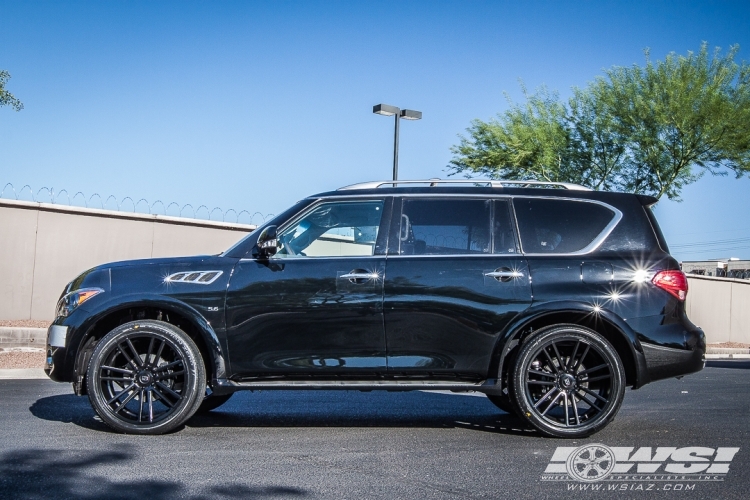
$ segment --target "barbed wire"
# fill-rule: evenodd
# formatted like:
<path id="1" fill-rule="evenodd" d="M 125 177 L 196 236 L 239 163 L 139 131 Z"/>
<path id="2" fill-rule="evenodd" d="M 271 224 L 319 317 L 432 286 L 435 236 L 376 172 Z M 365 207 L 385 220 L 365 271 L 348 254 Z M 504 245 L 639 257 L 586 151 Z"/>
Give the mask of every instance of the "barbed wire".
<path id="1" fill-rule="evenodd" d="M 246 210 L 238 211 L 232 208 L 225 210 L 217 206 L 210 210 L 207 205 L 200 205 L 197 209 L 190 203 L 181 205 L 173 201 L 166 205 L 160 199 L 151 203 L 143 197 L 135 201 L 132 197 L 127 196 L 118 201 L 117 197 L 110 195 L 105 199 L 98 193 L 94 193 L 87 199 L 85 194 L 79 191 L 71 197 L 68 191 L 64 188 L 56 192 L 54 188 L 42 187 L 35 192 L 30 185 L 26 184 L 17 192 L 12 183 L 6 183 L 0 194 L 0 198 L 12 199 L 6 196 L 6 192 L 12 192 L 14 200 L 40 202 L 70 206 L 74 206 L 137 213 L 145 213 L 153 215 L 160 215 L 156 207 L 161 206 L 162 211 L 161 215 L 165 215 L 203 220 L 252 224 L 258 225 L 273 217 L 274 214 L 251 213 Z M 173 206 L 176 207 L 177 214 L 167 214 Z M 230 213 L 234 213 L 234 221 L 226 219 Z M 136 209 L 143 206 L 147 208 L 147 213 Z M 239 220 L 244 215 L 249 218 L 249 222 Z M 79 198 L 83 201 L 83 205 L 73 203 Z M 192 216 L 183 215 L 189 207 Z M 28 193 L 30 200 L 22 198 L 23 193 Z M 222 219 L 214 218 L 214 214 L 218 211 Z M 98 199 L 98 207 L 94 201 Z M 199 216 L 205 213 L 205 217 Z M 41 192 L 43 198 L 39 197 Z"/>

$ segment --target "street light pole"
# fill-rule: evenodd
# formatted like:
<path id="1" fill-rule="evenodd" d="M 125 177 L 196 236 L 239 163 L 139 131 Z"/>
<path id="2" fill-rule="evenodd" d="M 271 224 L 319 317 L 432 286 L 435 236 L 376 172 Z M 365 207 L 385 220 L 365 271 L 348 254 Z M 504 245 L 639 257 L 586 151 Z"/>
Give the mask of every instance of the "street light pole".
<path id="1" fill-rule="evenodd" d="M 400 113 L 395 114 L 395 124 L 394 143 L 393 166 L 393 179 L 395 182 L 398 178 L 398 160 L 399 138 L 399 131 L 400 117 Z"/>
<path id="2" fill-rule="evenodd" d="M 379 104 L 373 107 L 373 113 L 385 116 L 395 116 L 394 146 L 393 161 L 393 179 L 394 181 L 398 180 L 398 160 L 399 138 L 400 119 L 414 120 L 418 120 L 422 118 L 422 112 L 413 110 L 403 109 L 403 110 L 397 107 L 384 104 Z"/>

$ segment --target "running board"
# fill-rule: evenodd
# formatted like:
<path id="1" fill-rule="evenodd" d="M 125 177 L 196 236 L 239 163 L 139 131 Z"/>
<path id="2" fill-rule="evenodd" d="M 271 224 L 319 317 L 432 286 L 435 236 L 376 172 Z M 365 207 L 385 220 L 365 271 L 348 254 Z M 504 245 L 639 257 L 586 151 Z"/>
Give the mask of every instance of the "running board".
<path id="1" fill-rule="evenodd" d="M 355 381 L 333 380 L 279 380 L 233 381 L 225 379 L 214 380 L 213 387 L 213 392 L 219 394 L 242 390 L 352 390 L 369 391 L 376 390 L 399 391 L 426 390 L 445 390 L 459 392 L 473 391 L 488 392 L 495 388 L 495 380 L 487 380 L 476 383 L 470 382 L 431 380 L 375 380 Z"/>

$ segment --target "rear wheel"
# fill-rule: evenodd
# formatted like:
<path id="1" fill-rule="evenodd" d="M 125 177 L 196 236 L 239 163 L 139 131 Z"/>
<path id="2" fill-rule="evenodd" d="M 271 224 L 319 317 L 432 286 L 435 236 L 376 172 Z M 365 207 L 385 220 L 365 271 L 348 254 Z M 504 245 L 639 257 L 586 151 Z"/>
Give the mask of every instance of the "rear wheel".
<path id="1" fill-rule="evenodd" d="M 160 321 L 135 321 L 120 326 L 108 333 L 97 345 L 92 355 L 87 374 L 90 401 L 95 410 L 106 424 L 118 431 L 133 434 L 161 434 L 174 429 L 189 419 L 202 403 L 206 386 L 206 373 L 198 348 L 190 337 L 177 327 Z"/>
<path id="2" fill-rule="evenodd" d="M 573 438 L 586 437 L 602 429 L 613 419 L 620 407 L 624 396 L 625 378 L 622 363 L 616 351 L 608 341 L 592 330 L 576 325 L 556 325 L 541 330 L 526 341 L 520 349 L 511 377 L 513 386 L 511 393 L 522 416 L 541 432 L 550 436 Z"/>

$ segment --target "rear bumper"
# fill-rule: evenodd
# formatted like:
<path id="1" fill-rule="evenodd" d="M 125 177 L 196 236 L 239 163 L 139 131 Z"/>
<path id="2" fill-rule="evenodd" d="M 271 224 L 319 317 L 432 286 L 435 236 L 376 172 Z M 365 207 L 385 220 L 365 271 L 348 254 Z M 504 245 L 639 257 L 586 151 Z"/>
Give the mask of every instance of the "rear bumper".
<path id="1" fill-rule="evenodd" d="M 681 376 L 697 372 L 703 369 L 705 365 L 705 340 L 691 349 L 666 347 L 642 342 L 641 344 L 646 362 L 648 375 L 651 382 L 662 379 Z M 703 333 L 701 330 L 701 336 L 703 337 Z"/>

